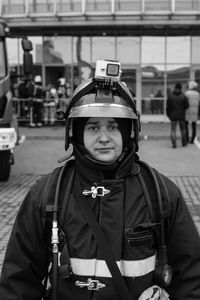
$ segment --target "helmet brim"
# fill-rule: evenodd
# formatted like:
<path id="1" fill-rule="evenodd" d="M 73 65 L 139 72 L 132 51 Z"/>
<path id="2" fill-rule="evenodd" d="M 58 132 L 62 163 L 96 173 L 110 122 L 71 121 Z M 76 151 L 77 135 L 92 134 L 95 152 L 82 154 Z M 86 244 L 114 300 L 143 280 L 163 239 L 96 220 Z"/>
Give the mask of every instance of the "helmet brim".
<path id="1" fill-rule="evenodd" d="M 104 117 L 117 118 L 138 119 L 138 117 L 133 111 L 130 107 L 126 107 L 118 104 L 114 104 L 106 103 L 108 104 L 102 103 L 95 103 L 91 104 L 86 104 L 81 106 L 73 107 L 70 112 L 69 117 L 69 118 L 94 117 Z"/>

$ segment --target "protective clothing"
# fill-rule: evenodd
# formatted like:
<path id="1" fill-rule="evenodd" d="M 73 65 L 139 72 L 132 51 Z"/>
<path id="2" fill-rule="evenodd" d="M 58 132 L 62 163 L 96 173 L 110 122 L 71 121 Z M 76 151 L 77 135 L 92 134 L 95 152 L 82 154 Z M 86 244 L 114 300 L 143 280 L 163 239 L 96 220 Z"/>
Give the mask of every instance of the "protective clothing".
<path id="1" fill-rule="evenodd" d="M 75 176 L 79 176 L 81 182 L 82 190 L 90 190 L 92 185 L 103 186 L 111 192 L 103 197 L 86 197 L 85 201 L 89 202 L 113 254 L 124 277 L 134 300 L 138 299 L 142 292 L 153 285 L 153 273 L 156 262 L 155 238 L 152 230 L 150 217 L 143 191 L 138 175 L 143 171 L 139 166 L 133 150 L 117 169 L 114 178 L 106 178 L 101 170 L 85 165 L 85 159 L 77 158 L 74 163 L 76 172 Z M 22 300 L 26 299 L 35 300 L 41 299 L 43 292 L 42 282 L 47 272 L 49 257 L 46 244 L 46 234 L 41 216 L 43 212 L 43 198 L 48 192 L 45 188 L 48 177 L 47 175 L 35 185 L 28 194 L 20 209 L 12 232 L 4 262 L 0 284 L 0 300 Z M 74 191 L 77 187 L 73 185 L 68 199 L 65 198 L 69 176 L 65 175 L 61 188 L 60 198 L 67 208 L 59 210 L 63 215 L 63 221 L 61 225 L 66 235 L 71 262 L 76 278 L 59 278 L 59 300 L 67 299 L 86 300 L 96 299 L 101 300 L 119 300 L 108 269 L 98 250 L 96 242 L 82 214 L 78 203 L 74 197 Z M 200 245 L 198 235 L 179 190 L 170 180 L 163 176 L 169 191 L 170 201 L 170 213 L 167 234 L 168 256 L 169 262 L 173 269 L 173 279 L 171 285 L 166 290 L 171 299 L 181 300 L 188 299 L 192 300 L 199 299 L 200 293 Z M 75 283 L 76 281 L 87 283 L 89 278 L 99 280 L 99 284 L 106 285 L 98 290 L 90 290 Z M 60 264 L 65 261 L 64 251 L 60 256 Z M 57 181 L 51 186 L 54 190 Z M 150 193 L 154 195 L 153 188 Z"/>

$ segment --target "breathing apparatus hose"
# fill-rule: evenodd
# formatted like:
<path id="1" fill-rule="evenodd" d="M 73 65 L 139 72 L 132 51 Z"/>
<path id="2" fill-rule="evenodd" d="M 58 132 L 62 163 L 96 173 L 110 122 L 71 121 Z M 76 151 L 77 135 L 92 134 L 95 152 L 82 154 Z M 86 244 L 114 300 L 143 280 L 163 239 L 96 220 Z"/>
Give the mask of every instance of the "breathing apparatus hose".
<path id="1" fill-rule="evenodd" d="M 57 184 L 56 188 L 54 205 L 53 206 L 53 211 L 52 230 L 52 235 L 51 239 L 52 247 L 52 293 L 52 300 L 57 300 L 58 292 L 58 254 L 59 250 L 58 246 L 59 242 L 58 229 L 58 208 L 59 196 L 63 175 L 65 171 L 67 164 L 67 162 L 62 168 L 59 175 Z"/>
<path id="2" fill-rule="evenodd" d="M 165 214 L 163 205 L 161 192 L 159 186 L 158 181 L 156 177 L 155 172 L 150 167 L 149 169 L 148 165 L 144 162 L 141 163 L 147 168 L 151 175 L 154 181 L 158 204 L 159 213 L 160 231 L 160 240 L 158 248 L 158 264 L 155 269 L 154 274 L 155 279 L 159 284 L 161 287 L 164 286 L 168 286 L 170 283 L 172 279 L 172 267 L 168 264 L 167 251 L 167 247 L 165 239 Z M 163 180 L 159 173 L 157 171 L 157 175 L 160 180 L 162 185 L 165 192 L 165 196 L 167 197 L 167 201 L 169 204 L 169 196 L 166 185 Z"/>

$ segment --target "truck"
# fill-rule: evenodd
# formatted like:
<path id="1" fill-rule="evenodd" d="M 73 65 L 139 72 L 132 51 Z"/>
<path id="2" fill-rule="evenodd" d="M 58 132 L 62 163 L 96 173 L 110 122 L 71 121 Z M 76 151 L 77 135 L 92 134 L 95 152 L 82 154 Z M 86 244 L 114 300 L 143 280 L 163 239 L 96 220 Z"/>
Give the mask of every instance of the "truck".
<path id="1" fill-rule="evenodd" d="M 6 39 L 9 35 L 9 30 L 4 20 L 0 19 L 0 181 L 7 181 L 9 178 L 11 170 L 11 165 L 14 164 L 14 148 L 16 144 L 17 139 L 17 135 L 16 130 L 13 124 L 13 111 L 12 98 L 11 85 L 9 73 L 8 58 L 6 48 Z M 32 56 L 30 52 L 32 49 L 32 43 L 26 38 L 22 38 L 22 45 L 24 52 L 23 62 L 24 66 L 24 71 L 26 74 L 31 73 L 32 69 Z"/>

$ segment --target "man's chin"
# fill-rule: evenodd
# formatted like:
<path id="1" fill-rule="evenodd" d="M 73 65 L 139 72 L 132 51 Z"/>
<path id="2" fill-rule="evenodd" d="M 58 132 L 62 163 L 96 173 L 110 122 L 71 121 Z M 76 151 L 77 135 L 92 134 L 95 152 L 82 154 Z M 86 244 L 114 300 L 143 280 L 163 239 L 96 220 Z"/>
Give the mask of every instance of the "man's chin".
<path id="1" fill-rule="evenodd" d="M 95 157 L 96 159 L 102 162 L 104 162 L 111 163 L 116 161 L 115 157 L 114 159 L 113 156 L 107 155 L 97 155 L 99 156 Z"/>

